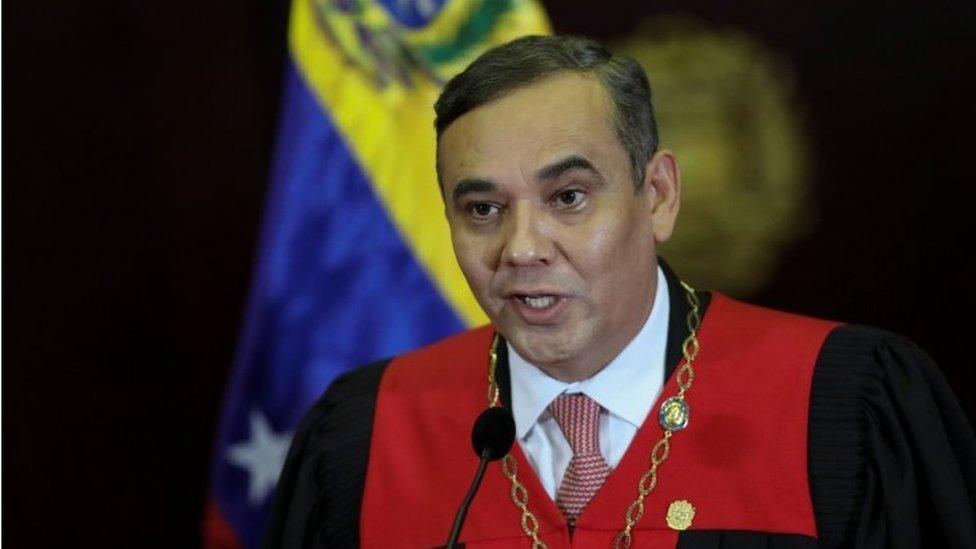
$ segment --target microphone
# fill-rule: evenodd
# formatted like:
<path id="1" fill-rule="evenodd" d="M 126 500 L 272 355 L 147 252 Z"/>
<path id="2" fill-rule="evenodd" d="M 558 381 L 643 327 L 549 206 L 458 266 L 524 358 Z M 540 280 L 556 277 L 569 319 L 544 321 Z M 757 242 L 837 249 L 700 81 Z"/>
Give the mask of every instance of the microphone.
<path id="1" fill-rule="evenodd" d="M 491 407 L 482 412 L 475 421 L 471 437 L 473 450 L 481 459 L 474 479 L 458 510 L 447 542 L 446 549 L 455 549 L 468 509 L 479 487 L 485 473 L 488 462 L 497 460 L 505 456 L 512 447 L 515 437 L 515 428 L 514 419 L 509 409 L 501 407 Z"/>
<path id="2" fill-rule="evenodd" d="M 476 420 L 472 430 L 471 440 L 475 454 L 484 459 L 485 452 L 488 452 L 487 461 L 495 461 L 507 454 L 513 445 L 515 437 L 515 425 L 513 416 L 509 409 L 502 407 L 491 407 L 482 412 Z"/>

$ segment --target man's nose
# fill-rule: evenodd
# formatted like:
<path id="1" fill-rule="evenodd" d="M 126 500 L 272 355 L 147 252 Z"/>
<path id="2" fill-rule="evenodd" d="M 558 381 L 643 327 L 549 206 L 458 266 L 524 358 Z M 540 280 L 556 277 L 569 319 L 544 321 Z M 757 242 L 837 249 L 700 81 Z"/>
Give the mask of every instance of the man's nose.
<path id="1" fill-rule="evenodd" d="M 502 256 L 502 261 L 513 266 L 538 266 L 547 265 L 552 262 L 554 250 L 550 232 L 545 214 L 539 206 L 525 199 L 515 204 L 509 217 L 505 243 Z"/>

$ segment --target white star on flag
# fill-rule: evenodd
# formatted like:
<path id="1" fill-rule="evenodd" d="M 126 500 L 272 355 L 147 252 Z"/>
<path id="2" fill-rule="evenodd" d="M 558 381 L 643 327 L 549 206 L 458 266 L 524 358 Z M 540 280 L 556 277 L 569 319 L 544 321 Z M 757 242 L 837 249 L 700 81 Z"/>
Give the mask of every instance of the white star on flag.
<path id="1" fill-rule="evenodd" d="M 227 459 L 232 463 L 246 470 L 249 475 L 248 501 L 252 505 L 260 505 L 275 486 L 284 463 L 293 433 L 287 432 L 280 434 L 275 433 L 264 415 L 259 410 L 253 410 L 249 416 L 250 436 L 248 440 L 229 447 L 227 453 Z"/>

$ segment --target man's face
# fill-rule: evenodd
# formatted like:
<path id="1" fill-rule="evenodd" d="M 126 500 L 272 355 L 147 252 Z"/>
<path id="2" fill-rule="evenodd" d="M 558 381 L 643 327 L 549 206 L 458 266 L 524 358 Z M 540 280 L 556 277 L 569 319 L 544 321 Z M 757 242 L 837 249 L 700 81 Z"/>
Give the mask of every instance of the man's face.
<path id="1" fill-rule="evenodd" d="M 668 238 L 677 212 L 677 168 L 669 152 L 660 153 L 649 163 L 644 188 L 635 191 L 629 157 L 617 136 L 612 117 L 612 104 L 596 78 L 565 72 L 511 93 L 458 117 L 440 136 L 439 155 L 446 207 L 454 248 L 461 268 L 479 302 L 497 328 L 523 357 L 560 380 L 585 379 L 606 365 L 631 340 L 646 320 L 653 302 L 657 276 L 655 242 Z M 673 183 L 658 181 L 673 174 Z"/>

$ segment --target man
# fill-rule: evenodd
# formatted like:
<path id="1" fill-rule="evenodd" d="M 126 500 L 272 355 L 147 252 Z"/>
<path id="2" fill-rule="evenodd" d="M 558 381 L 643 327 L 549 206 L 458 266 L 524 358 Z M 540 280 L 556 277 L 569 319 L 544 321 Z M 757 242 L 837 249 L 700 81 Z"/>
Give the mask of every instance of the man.
<path id="1" fill-rule="evenodd" d="M 975 547 L 976 444 L 972 430 L 932 362 L 909 342 L 886 333 L 768 311 L 691 289 L 658 260 L 656 248 L 672 234 L 680 207 L 681 177 L 674 153 L 659 147 L 647 78 L 634 61 L 612 55 L 594 42 L 564 37 L 526 37 L 487 52 L 448 84 L 437 104 L 438 170 L 457 260 L 492 324 L 338 379 L 303 421 L 282 474 L 267 541 L 267 547 L 431 547 L 442 545 L 477 463 L 468 442 L 472 421 L 486 406 L 509 406 L 516 421 L 516 445 L 500 465 L 491 465 L 471 508 L 461 538 L 467 547 Z"/>

